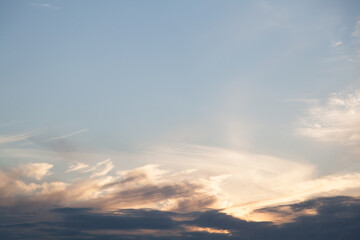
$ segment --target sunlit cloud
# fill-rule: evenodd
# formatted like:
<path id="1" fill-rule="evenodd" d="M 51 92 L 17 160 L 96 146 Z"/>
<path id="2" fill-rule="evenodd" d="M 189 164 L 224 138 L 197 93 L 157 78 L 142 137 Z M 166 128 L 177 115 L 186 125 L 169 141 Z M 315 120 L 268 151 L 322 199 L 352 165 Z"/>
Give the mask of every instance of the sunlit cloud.
<path id="1" fill-rule="evenodd" d="M 334 196 L 345 193 L 352 189 L 358 191 L 360 187 L 360 174 L 353 173 L 334 174 L 317 178 L 315 167 L 311 165 L 265 155 L 216 148 L 189 145 L 178 148 L 156 148 L 139 157 L 145 157 L 149 159 L 157 159 L 156 163 L 141 166 L 136 168 L 111 172 L 116 167 L 111 160 L 107 159 L 92 166 L 81 162 L 73 162 L 66 171 L 76 175 L 75 179 L 64 182 L 47 182 L 45 177 L 51 174 L 50 170 L 54 164 L 42 163 L 22 164 L 8 173 L 0 171 L 0 205 L 5 206 L 23 204 L 34 207 L 58 205 L 73 207 L 87 207 L 110 211 L 127 208 L 132 209 L 146 208 L 183 213 L 194 211 L 202 211 L 209 208 L 218 209 L 227 214 L 251 221 L 270 221 L 280 224 L 293 221 L 297 216 L 316 214 L 316 211 L 309 209 L 299 212 L 286 215 L 286 208 L 282 209 L 282 213 L 267 213 L 256 211 L 258 209 L 297 202 L 320 196 Z M 198 229 L 198 231 L 208 231 L 212 229 Z M 41 182 L 32 182 L 32 178 Z"/>
<path id="2" fill-rule="evenodd" d="M 189 145 L 175 148 L 163 147 L 155 148 L 139 157 L 151 162 L 157 163 L 169 169 L 177 169 L 177 171 L 183 171 L 189 169 L 197 169 L 191 175 L 199 178 L 204 177 L 219 176 L 223 175 L 228 176 L 223 181 L 222 189 L 231 195 L 230 200 L 235 203 L 252 201 L 270 197 L 280 193 L 283 186 L 290 186 L 296 183 L 310 179 L 315 175 L 315 170 L 313 165 L 289 160 L 267 155 L 259 154 L 243 151 L 236 151 L 227 149 Z"/>
<path id="3" fill-rule="evenodd" d="M 202 232 L 219 234 L 231 235 L 231 232 L 229 230 L 225 229 L 220 229 L 205 227 L 189 226 L 187 226 L 186 229 L 187 231 L 196 232 Z"/>
<path id="4" fill-rule="evenodd" d="M 2 201 L 8 205 L 27 202 L 32 204 L 41 203 L 42 206 L 56 204 L 62 204 L 68 206 L 97 207 L 96 208 L 107 210 L 119 208 L 147 208 L 182 211 L 196 210 L 212 206 L 216 206 L 216 202 L 221 198 L 217 196 L 222 192 L 219 185 L 224 177 L 214 177 L 206 179 L 184 179 L 180 180 L 172 174 L 154 165 L 149 165 L 126 171 L 121 171 L 115 176 L 107 175 L 113 167 L 112 161 L 108 160 L 98 163 L 92 171 L 90 178 L 78 178 L 71 183 L 59 182 L 50 182 L 36 183 L 21 180 L 23 176 L 36 178 L 38 180 L 49 174 L 48 170 L 53 166 L 50 164 L 34 164 L 22 165 L 16 168 L 16 174 L 7 174 L 1 171 L 0 178 L 2 183 L 0 190 L 2 197 Z"/>
<path id="5" fill-rule="evenodd" d="M 290 222 L 295 218 L 301 215 L 316 214 L 314 211 L 309 210 L 295 214 L 289 214 L 285 217 L 274 214 L 266 214 L 254 210 L 270 206 L 277 206 L 275 205 L 304 201 L 311 198 L 329 196 L 335 196 L 345 194 L 348 189 L 356 189 L 358 194 L 360 191 L 360 173 L 349 173 L 347 174 L 337 174 L 326 176 L 320 178 L 310 179 L 306 181 L 300 182 L 292 186 L 284 186 L 283 191 L 283 195 L 279 193 L 277 197 L 247 203 L 239 205 L 235 205 L 223 211 L 250 221 L 270 221 L 278 223 Z"/>
<path id="6" fill-rule="evenodd" d="M 23 134 L 7 135 L 0 135 L 0 144 L 10 143 L 15 142 L 22 141 L 27 139 L 33 135 L 32 133 L 21 133 Z"/>
<path id="7" fill-rule="evenodd" d="M 214 148 L 188 145 L 187 147 L 175 148 L 158 148 L 138 157 L 150 159 L 155 163 L 128 170 L 118 170 L 115 175 L 110 172 L 115 167 L 111 160 L 107 159 L 92 166 L 79 162 L 71 163 L 67 172 L 80 173 L 74 181 L 61 184 L 65 189 L 43 195 L 46 184 L 23 183 L 12 189 L 19 189 L 18 193 L 23 192 L 22 200 L 33 199 L 36 191 L 35 199 L 39 201 L 49 200 L 51 204 L 60 203 L 70 206 L 95 207 L 102 209 L 131 208 L 149 208 L 184 212 L 202 209 L 209 207 L 220 209 L 235 216 L 250 219 L 255 219 L 251 212 L 259 208 L 280 204 L 305 200 L 312 197 L 321 196 L 330 196 L 343 193 L 348 190 L 360 188 L 360 175 L 355 173 L 335 174 L 317 178 L 315 167 L 308 164 L 282 159 L 271 156 Z M 28 172 L 30 176 L 38 180 L 48 175 L 52 164 L 32 165 L 21 166 L 15 169 L 22 169 L 21 173 Z M 78 177 L 83 174 L 90 174 L 89 177 Z M 11 178 L 15 181 L 22 181 L 21 179 Z"/>
<path id="8" fill-rule="evenodd" d="M 87 168 L 89 167 L 89 165 L 84 163 L 78 162 L 74 162 L 76 163 L 72 163 L 69 165 L 69 169 L 66 172 L 66 173 L 78 171 L 82 171 Z"/>
<path id="9" fill-rule="evenodd" d="M 107 159 L 103 161 L 96 164 L 94 167 L 84 170 L 84 172 L 92 172 L 91 178 L 102 176 L 106 175 L 106 174 L 114 168 L 114 166 L 111 160 L 112 159 Z"/>
<path id="10" fill-rule="evenodd" d="M 23 176 L 24 176 L 36 179 L 36 180 L 40 180 L 46 176 L 48 176 L 52 174 L 50 171 L 50 170 L 53 166 L 52 164 L 44 163 L 29 163 L 31 164 L 20 165 L 18 168 L 14 169 L 15 172 Z"/>
<path id="11" fill-rule="evenodd" d="M 21 165 L 9 172 L 0 171 L 0 206 L 21 206 L 22 208 L 39 206 L 46 206 L 53 203 L 58 202 L 56 194 L 66 189 L 67 184 L 63 182 L 45 182 L 39 183 L 29 182 L 28 179 L 34 178 L 39 181 L 43 179 L 46 176 L 51 174 L 48 169 L 52 168 L 52 164 L 43 163 L 33 163 L 31 164 Z M 23 180 L 24 176 L 28 178 L 27 180 Z"/>

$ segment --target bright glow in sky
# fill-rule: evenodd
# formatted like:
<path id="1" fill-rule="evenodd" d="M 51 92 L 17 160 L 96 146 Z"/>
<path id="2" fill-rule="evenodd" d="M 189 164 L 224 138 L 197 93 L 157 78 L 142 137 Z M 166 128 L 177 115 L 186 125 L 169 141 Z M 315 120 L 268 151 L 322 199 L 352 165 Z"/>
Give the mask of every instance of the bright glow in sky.
<path id="1" fill-rule="evenodd" d="M 81 218 L 90 209 L 100 216 L 109 218 L 116 210 L 124 216 L 158 211 L 181 223 L 177 229 L 141 227 L 134 233 L 134 228 L 100 228 L 93 231 L 81 229 L 82 233 L 109 236 L 156 236 L 192 238 L 184 233 L 204 232 L 221 236 L 236 237 L 237 230 L 225 225 L 201 225 L 195 216 L 200 213 L 258 222 L 268 221 L 278 224 L 300 221 L 301 216 L 323 216 L 319 204 L 296 210 L 295 204 L 314 199 L 336 199 L 342 195 L 350 198 L 340 200 L 353 203 L 360 193 L 360 1 L 99 1 L 92 0 L 66 1 L 8 1 L 0 2 L 0 210 L 44 208 L 58 216 L 70 213 L 60 209 L 82 209 Z M 9 230 L 3 234 L 10 239 L 25 239 L 13 233 Z M 41 233 L 37 239 L 48 238 Z M 53 239 L 72 239 L 65 236 Z"/>

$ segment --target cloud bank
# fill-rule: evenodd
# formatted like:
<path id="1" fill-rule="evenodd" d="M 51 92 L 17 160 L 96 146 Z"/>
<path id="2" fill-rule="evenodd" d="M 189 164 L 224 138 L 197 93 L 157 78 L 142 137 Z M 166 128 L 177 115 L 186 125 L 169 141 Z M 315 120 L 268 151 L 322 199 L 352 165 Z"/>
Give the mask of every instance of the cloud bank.
<path id="1" fill-rule="evenodd" d="M 331 198 L 318 198 L 295 204 L 275 206 L 270 208 L 259 209 L 258 212 L 273 214 L 284 214 L 284 209 L 296 216 L 293 222 L 280 225 L 275 225 L 269 222 L 256 222 L 246 221 L 215 210 L 197 211 L 182 213 L 145 209 L 120 209 L 105 213 L 92 208 L 47 208 L 40 211 L 22 211 L 18 209 L 0 208 L 0 239 L 20 239 L 24 240 L 33 239 L 92 239 L 96 240 L 105 239 L 117 240 L 122 239 L 166 239 L 170 240 L 233 239 L 245 239 L 249 240 L 262 239 L 314 239 L 318 240 L 333 239 L 343 239 L 354 240 L 359 238 L 360 232 L 358 225 L 360 221 L 360 199 L 348 197 L 333 197 Z M 317 214 L 304 215 L 300 213 L 311 211 Z"/>

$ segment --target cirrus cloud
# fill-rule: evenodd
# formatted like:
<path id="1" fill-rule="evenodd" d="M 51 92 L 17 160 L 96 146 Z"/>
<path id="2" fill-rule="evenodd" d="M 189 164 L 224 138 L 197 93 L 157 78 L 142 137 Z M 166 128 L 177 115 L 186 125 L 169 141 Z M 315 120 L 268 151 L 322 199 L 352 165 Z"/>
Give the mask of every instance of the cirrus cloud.
<path id="1" fill-rule="evenodd" d="M 306 116 L 302 120 L 300 126 L 297 130 L 297 134 L 311 138 L 318 141 L 325 142 L 339 143 L 350 147 L 358 151 L 360 144 L 360 92 L 357 88 L 356 90 L 331 94 L 325 104 L 319 104 L 315 105 L 309 109 Z"/>

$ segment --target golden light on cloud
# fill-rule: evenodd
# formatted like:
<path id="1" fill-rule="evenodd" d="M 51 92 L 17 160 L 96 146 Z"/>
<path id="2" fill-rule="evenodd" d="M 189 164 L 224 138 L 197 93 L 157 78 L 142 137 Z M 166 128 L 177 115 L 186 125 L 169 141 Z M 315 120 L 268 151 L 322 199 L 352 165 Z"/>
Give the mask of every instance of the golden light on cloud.
<path id="1" fill-rule="evenodd" d="M 315 215 L 317 214 L 317 210 L 313 208 L 308 209 L 304 209 L 300 211 L 296 211 L 296 212 L 288 206 L 281 206 L 276 208 L 277 211 L 269 211 L 265 208 L 266 209 L 261 209 L 255 210 L 248 214 L 244 214 L 241 218 L 248 221 L 263 222 L 271 222 L 274 224 L 280 224 L 289 223 L 294 221 L 299 217 L 309 215 Z"/>
<path id="2" fill-rule="evenodd" d="M 116 166 L 109 158 L 92 166 L 76 162 L 68 166 L 70 171 L 79 176 L 71 182 L 58 182 L 46 181 L 45 177 L 49 175 L 49 170 L 54 165 L 45 163 L 34 163 L 14 168 L 12 172 L 24 173 L 24 166 L 31 170 L 26 174 L 14 175 L 2 173 L 3 179 L 1 189 L 3 202 L 13 199 L 47 201 L 51 204 L 63 203 L 69 206 L 94 207 L 108 211 L 119 208 L 148 208 L 166 211 L 184 212 L 202 210 L 209 208 L 220 209 L 225 213 L 244 219 L 255 221 L 274 221 L 279 223 L 289 221 L 295 217 L 271 213 L 256 212 L 257 209 L 283 204 L 293 203 L 315 197 L 324 196 L 333 196 L 360 188 L 360 173 L 346 173 L 317 177 L 315 169 L 312 165 L 269 156 L 223 149 L 188 145 L 184 148 L 167 148 L 141 157 L 153 159 L 154 164 L 150 164 L 131 169 L 111 172 Z M 30 174 L 42 183 L 27 182 L 20 178 Z M 169 159 L 175 160 L 176 164 L 169 164 Z"/>
<path id="3" fill-rule="evenodd" d="M 218 229 L 206 227 L 187 226 L 184 228 L 188 231 L 195 232 L 206 232 L 212 234 L 220 234 L 231 235 L 231 232 L 229 230 L 223 229 Z"/>

